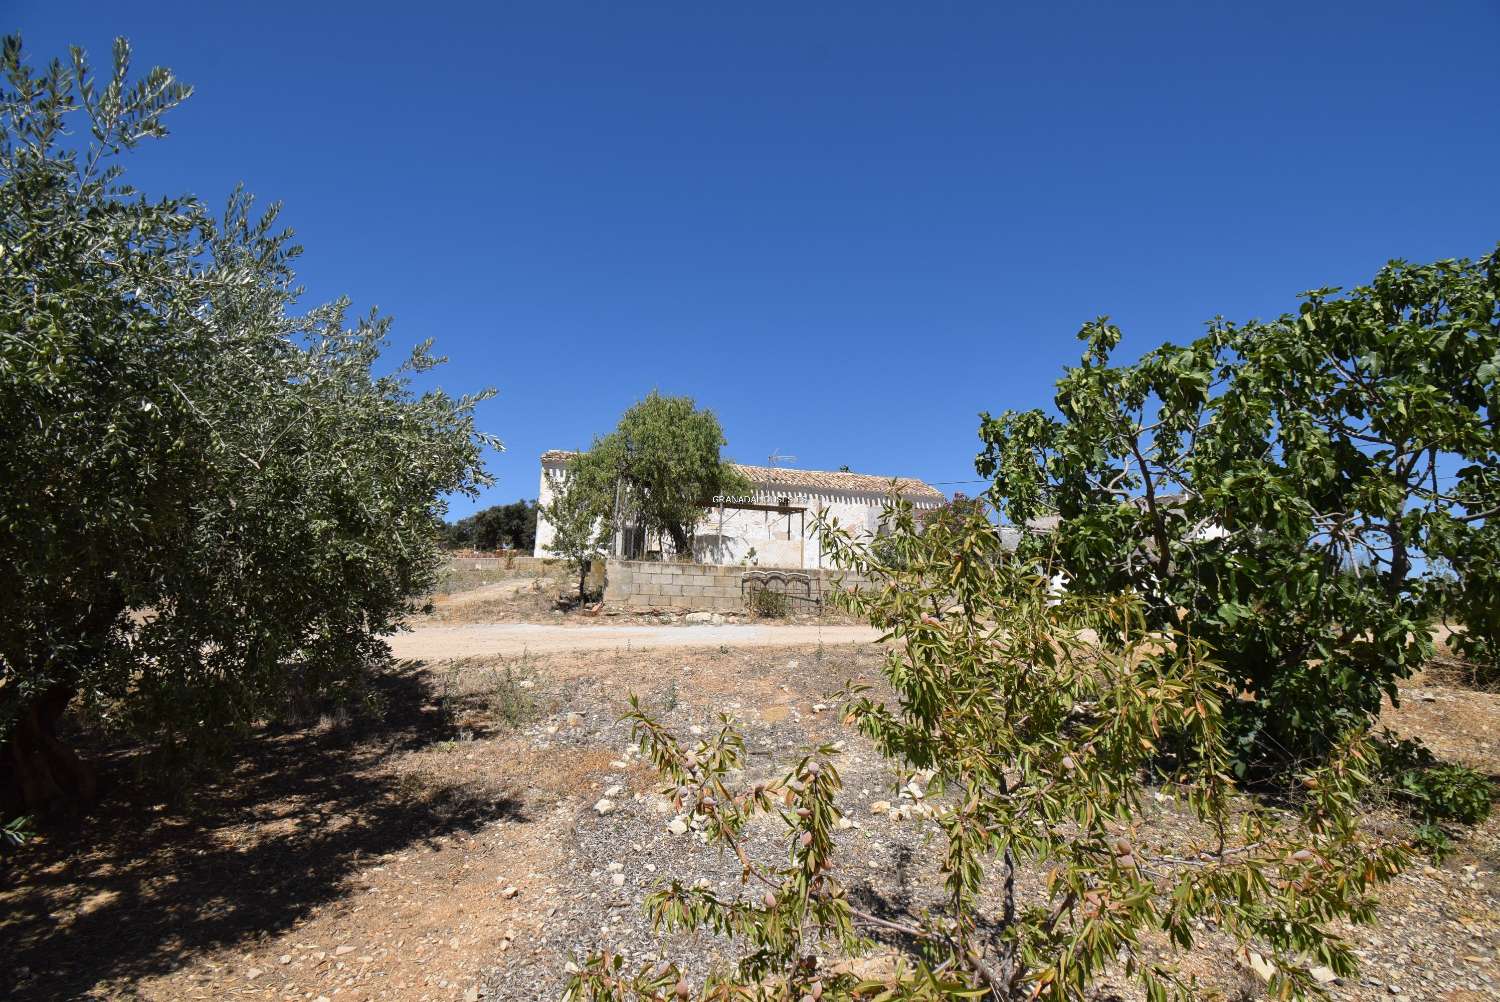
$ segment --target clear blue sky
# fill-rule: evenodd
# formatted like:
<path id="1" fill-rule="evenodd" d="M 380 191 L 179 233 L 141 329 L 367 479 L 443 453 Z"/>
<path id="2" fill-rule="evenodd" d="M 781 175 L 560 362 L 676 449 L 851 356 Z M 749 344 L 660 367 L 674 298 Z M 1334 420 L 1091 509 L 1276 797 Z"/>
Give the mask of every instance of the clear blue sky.
<path id="1" fill-rule="evenodd" d="M 760 463 L 774 450 L 799 456 L 798 466 L 915 475 L 937 483 L 971 479 L 978 411 L 1045 405 L 1081 321 L 1106 312 L 1124 326 L 1128 353 L 1195 335 L 1213 314 L 1243 319 L 1291 310 L 1298 290 L 1367 279 L 1384 260 L 1478 255 L 1500 241 L 1500 2 L 1228 4 L 745 4 L 149 3 L 10 0 L 0 12 L 4 30 L 20 29 L 35 61 L 83 43 L 102 65 L 113 34 L 131 38 L 139 65 L 168 64 L 198 92 L 172 119 L 173 136 L 132 158 L 131 179 L 151 192 L 192 191 L 216 203 L 239 181 L 285 208 L 307 251 L 299 268 L 312 300 L 343 294 L 393 315 L 398 345 L 433 336 L 452 361 L 439 378 L 451 391 L 498 387 L 480 422 L 509 446 L 489 464 L 499 481 L 482 503 L 535 496 L 540 451 L 584 445 L 648 390 L 691 395 L 720 414 L 734 459 Z"/>

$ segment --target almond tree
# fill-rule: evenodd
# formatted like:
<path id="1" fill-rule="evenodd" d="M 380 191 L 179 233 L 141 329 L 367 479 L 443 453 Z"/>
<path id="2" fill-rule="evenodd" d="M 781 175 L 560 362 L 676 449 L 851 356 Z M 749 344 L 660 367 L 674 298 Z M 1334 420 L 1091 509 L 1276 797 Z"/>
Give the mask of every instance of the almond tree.
<path id="1" fill-rule="evenodd" d="M 630 717 L 643 748 L 670 783 L 665 794 L 701 819 L 707 838 L 739 859 L 742 879 L 734 891 L 671 882 L 647 900 L 657 930 L 708 930 L 745 944 L 739 964 L 728 972 L 685 972 L 667 960 L 633 970 L 612 955 L 592 956 L 568 985 L 572 1000 L 832 1000 L 1083 999 L 1106 975 L 1134 981 L 1147 999 L 1197 999 L 1203 989 L 1179 964 L 1209 925 L 1234 942 L 1243 963 L 1261 973 L 1278 999 L 1319 995 L 1323 981 L 1355 971 L 1351 948 L 1328 928 L 1335 919 L 1370 920 L 1373 889 L 1398 871 L 1405 849 L 1359 830 L 1352 809 L 1371 757 L 1361 731 L 1349 732 L 1323 764 L 1303 774 L 1283 805 L 1267 806 L 1236 789 L 1225 732 L 1225 676 L 1202 641 L 1184 632 L 1149 628 L 1140 595 L 1054 598 L 1045 570 L 1009 558 L 983 504 L 918 528 L 907 505 L 894 500 L 886 516 L 896 530 L 878 553 L 830 521 L 819 525 L 838 565 L 877 583 L 839 600 L 884 631 L 889 700 L 851 690 L 846 715 L 903 774 L 930 774 L 945 904 L 920 914 L 894 915 L 861 907 L 851 874 L 868 870 L 840 836 L 838 748 L 830 744 L 808 749 L 774 782 L 744 780 L 742 740 L 726 718 L 716 734 L 685 744 L 634 704 Z M 784 825 L 785 862 L 762 859 L 746 845 L 746 826 L 757 814 L 771 814 Z M 1192 826 L 1185 840 L 1169 841 L 1142 820 L 1160 794 Z M 835 961 L 873 951 L 888 960 L 859 975 Z"/>
<path id="2" fill-rule="evenodd" d="M 549 549 L 563 556 L 578 574 L 579 602 L 584 601 L 586 594 L 588 569 L 593 559 L 602 553 L 609 534 L 607 519 L 608 511 L 603 507 L 601 495 L 590 488 L 578 474 L 580 459 L 576 457 L 569 465 L 568 475 L 556 479 L 551 501 L 539 509 L 540 516 L 552 526 L 554 533 Z"/>

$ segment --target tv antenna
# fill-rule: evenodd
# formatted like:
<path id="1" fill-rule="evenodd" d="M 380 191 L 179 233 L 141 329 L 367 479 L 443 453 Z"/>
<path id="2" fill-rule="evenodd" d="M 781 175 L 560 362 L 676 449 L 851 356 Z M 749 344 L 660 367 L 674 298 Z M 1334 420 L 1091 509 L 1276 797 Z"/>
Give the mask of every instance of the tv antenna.
<path id="1" fill-rule="evenodd" d="M 779 449 L 774 451 L 768 458 L 768 463 L 772 468 L 776 468 L 780 463 L 793 463 L 797 461 L 797 456 L 779 454 Z"/>

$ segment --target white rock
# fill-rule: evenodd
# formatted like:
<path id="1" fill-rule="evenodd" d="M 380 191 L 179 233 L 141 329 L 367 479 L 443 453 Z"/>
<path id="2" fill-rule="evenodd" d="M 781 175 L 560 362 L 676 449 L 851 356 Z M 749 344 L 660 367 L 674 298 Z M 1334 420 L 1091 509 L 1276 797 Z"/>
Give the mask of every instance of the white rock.
<path id="1" fill-rule="evenodd" d="M 1269 982 L 1276 973 L 1276 967 L 1256 951 L 1250 950 L 1243 958 L 1252 971 L 1264 981 Z"/>
<path id="2" fill-rule="evenodd" d="M 613 785 L 605 790 L 604 796 L 607 798 L 612 798 L 619 797 L 623 792 L 624 788 L 620 785 Z"/>
<path id="3" fill-rule="evenodd" d="M 617 873 L 623 871 L 623 865 L 619 862 L 610 862 L 606 868 L 606 871 L 610 873 Z"/>
<path id="4" fill-rule="evenodd" d="M 615 809 L 615 805 L 614 801 L 605 796 L 595 803 L 593 808 L 596 813 L 601 816 L 607 815 Z"/>
<path id="5" fill-rule="evenodd" d="M 519 893 L 517 886 L 511 886 L 507 886 L 501 893 L 501 897 L 504 899 L 514 899 Z"/>
<path id="6" fill-rule="evenodd" d="M 885 814 L 891 810 L 891 805 L 889 801 L 882 800 L 873 802 L 869 806 L 869 810 L 875 814 Z"/>
<path id="7" fill-rule="evenodd" d="M 616 872 L 612 875 L 611 880 L 612 884 L 617 887 L 623 886 L 626 879 L 624 874 Z"/>
<path id="8" fill-rule="evenodd" d="M 688 830 L 688 824 L 685 819 L 678 817 L 668 824 L 668 830 L 673 834 L 680 835 L 685 834 Z"/>

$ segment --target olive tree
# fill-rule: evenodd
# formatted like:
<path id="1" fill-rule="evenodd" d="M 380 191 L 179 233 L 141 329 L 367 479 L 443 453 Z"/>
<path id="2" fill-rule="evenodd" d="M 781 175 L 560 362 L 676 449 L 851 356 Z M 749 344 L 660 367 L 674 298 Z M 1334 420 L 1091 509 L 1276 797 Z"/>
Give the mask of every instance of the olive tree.
<path id="1" fill-rule="evenodd" d="M 1239 768 L 1324 755 L 1348 728 L 1361 726 L 1430 653 L 1432 617 L 1449 612 L 1463 627 L 1459 642 L 1483 651 L 1499 625 L 1494 556 L 1500 552 L 1500 431 L 1496 425 L 1500 367 L 1500 251 L 1479 260 L 1387 265 L 1367 286 L 1307 292 L 1297 313 L 1239 325 L 1217 320 L 1187 345 L 1164 345 L 1125 365 L 1112 362 L 1122 332 L 1103 317 L 1082 327 L 1085 354 L 1057 383 L 1054 414 L 1037 410 L 982 417 L 979 471 L 995 478 L 991 496 L 1014 525 L 1034 527 L 1051 515 L 1055 530 L 1023 533 L 1022 559 L 1055 561 L 1074 592 L 1100 596 L 1129 589 L 1140 594 L 1149 628 L 1186 631 L 1208 643 L 1223 666 L 1225 691 L 1247 696 L 1227 705 Z"/>
<path id="2" fill-rule="evenodd" d="M 145 139 L 166 135 L 163 118 L 190 90 L 159 67 L 132 83 L 125 40 L 116 41 L 111 73 L 98 79 L 80 51 L 37 71 L 12 36 L 0 52 L 0 419 L 6 446 L 0 458 L 0 714 L 0 813 L 89 796 L 93 772 L 59 739 L 58 722 L 69 706 L 85 703 L 104 723 L 146 737 L 166 765 L 192 762 L 280 707 L 288 693 L 336 696 L 355 692 L 367 666 L 387 654 L 381 639 L 434 579 L 444 495 L 484 484 L 479 453 L 492 439 L 474 432 L 473 398 L 413 390 L 409 379 L 438 363 L 424 343 L 396 367 L 381 362 L 389 321 L 373 314 L 350 321 L 343 300 L 298 313 L 291 235 L 238 191 L 218 216 L 191 197 L 149 198 L 122 180 L 122 157 Z"/>
<path id="3" fill-rule="evenodd" d="M 679 554 L 692 553 L 692 536 L 713 496 L 749 494 L 750 483 L 719 454 L 726 441 L 718 420 L 711 410 L 697 408 L 690 397 L 667 397 L 653 391 L 623 414 L 615 431 L 596 439 L 576 466 L 574 476 L 581 486 L 595 495 L 597 505 L 613 519 L 618 496 L 620 509 L 645 531 L 665 533 Z"/>
<path id="4" fill-rule="evenodd" d="M 1404 848 L 1360 829 L 1352 810 L 1372 758 L 1361 732 L 1351 732 L 1274 807 L 1240 794 L 1230 768 L 1226 675 L 1202 640 L 1181 630 L 1150 628 L 1140 594 L 1053 596 L 1046 568 L 1010 560 L 983 504 L 969 504 L 918 529 L 909 506 L 897 500 L 889 506 L 890 546 L 878 552 L 830 519 L 818 524 L 835 564 L 872 584 L 838 599 L 884 632 L 886 695 L 852 689 L 842 709 L 905 781 L 922 774 L 943 886 L 939 898 L 909 912 L 863 903 L 856 889 L 868 867 L 862 840 L 844 831 L 838 743 L 805 749 L 769 778 L 749 777 L 743 740 L 726 716 L 716 734 L 680 739 L 635 705 L 630 717 L 641 746 L 668 782 L 664 793 L 741 865 L 737 887 L 666 882 L 646 900 L 658 930 L 703 930 L 734 938 L 742 957 L 732 970 L 685 971 L 668 960 L 636 967 L 609 953 L 589 957 L 568 985 L 572 1000 L 839 1000 L 1083 1000 L 1106 979 L 1133 981 L 1147 999 L 1198 999 L 1204 989 L 1181 961 L 1206 937 L 1228 942 L 1278 999 L 1321 995 L 1323 983 L 1352 973 L 1356 962 L 1336 923 L 1373 918 L 1372 889 L 1392 876 L 1407 858 Z M 759 852 L 745 835 L 760 815 L 781 833 L 782 853 Z M 1177 816 L 1171 827 L 1152 827 L 1152 811 Z"/>

